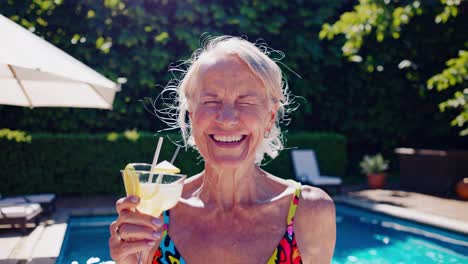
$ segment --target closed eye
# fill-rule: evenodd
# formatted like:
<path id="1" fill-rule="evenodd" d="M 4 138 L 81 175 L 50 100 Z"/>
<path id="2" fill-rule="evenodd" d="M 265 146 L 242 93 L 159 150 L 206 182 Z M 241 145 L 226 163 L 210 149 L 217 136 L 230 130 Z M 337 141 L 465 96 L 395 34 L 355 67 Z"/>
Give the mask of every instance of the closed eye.
<path id="1" fill-rule="evenodd" d="M 250 106 L 257 105 L 255 103 L 251 102 L 238 102 L 237 104 L 241 106 Z"/>
<path id="2" fill-rule="evenodd" d="M 221 101 L 216 101 L 212 100 L 210 101 L 206 101 L 202 103 L 204 105 L 211 106 L 215 106 L 221 103 L 219 102 Z"/>

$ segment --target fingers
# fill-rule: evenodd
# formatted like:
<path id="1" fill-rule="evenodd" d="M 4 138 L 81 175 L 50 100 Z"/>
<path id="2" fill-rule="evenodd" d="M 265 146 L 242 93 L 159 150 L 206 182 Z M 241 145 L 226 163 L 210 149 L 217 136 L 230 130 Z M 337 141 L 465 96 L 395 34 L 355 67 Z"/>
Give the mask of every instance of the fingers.
<path id="1" fill-rule="evenodd" d="M 116 234 L 117 226 L 118 228 L 117 221 L 113 221 L 110 225 L 110 229 L 109 231 L 111 235 L 111 236 Z"/>
<path id="2" fill-rule="evenodd" d="M 116 230 L 119 229 L 119 235 L 121 239 L 133 241 L 143 239 L 151 239 L 149 240 L 159 239 L 160 235 L 159 231 L 163 224 L 162 219 L 146 214 L 142 213 L 135 209 L 139 202 L 139 198 L 136 196 L 130 196 L 119 199 L 116 203 L 116 208 L 119 215 L 117 220 L 110 225 L 110 235 L 117 237 Z"/>
<path id="3" fill-rule="evenodd" d="M 116 209 L 119 215 L 117 226 L 127 223 L 139 225 L 144 225 L 148 227 L 152 228 L 156 230 L 160 228 L 163 222 L 158 218 L 142 213 L 137 210 L 135 210 L 137 205 L 139 204 L 140 199 L 136 196 L 130 196 L 119 199 L 116 203 Z M 116 226 L 112 227 L 115 231 Z"/>
<path id="4" fill-rule="evenodd" d="M 117 260 L 123 263 L 127 263 L 128 260 L 131 264 L 136 261 L 130 261 L 136 257 L 133 254 L 144 251 L 148 251 L 157 244 L 159 244 L 162 235 L 163 223 L 162 219 L 154 217 L 150 215 L 139 212 L 136 208 L 140 200 L 137 196 L 130 196 L 119 199 L 116 203 L 116 209 L 118 213 L 118 217 L 116 221 L 112 222 L 109 230 L 111 235 L 109 241 L 109 245 L 111 256 L 114 260 Z"/>
<path id="5" fill-rule="evenodd" d="M 138 196 L 127 196 L 129 197 L 124 197 L 119 199 L 116 203 L 116 209 L 118 214 L 120 214 L 121 211 L 126 210 L 134 210 L 139 203 L 139 199 L 140 200 Z"/>
<path id="6" fill-rule="evenodd" d="M 116 225 L 120 227 L 123 225 L 127 224 L 131 224 L 145 226 L 149 228 L 156 230 L 160 229 L 163 224 L 163 220 L 162 222 L 160 218 L 153 217 L 153 216 L 141 213 L 139 211 L 135 211 L 135 212 L 127 210 L 124 210 L 120 212 Z"/>
<path id="7" fill-rule="evenodd" d="M 148 241 L 144 240 L 134 241 L 128 241 L 117 243 L 110 240 L 109 242 L 111 258 L 118 261 L 119 262 L 120 260 L 129 259 L 130 256 L 142 252 L 152 250 L 150 249 L 156 245 L 156 241 Z"/>
<path id="8" fill-rule="evenodd" d="M 125 240 L 129 240 L 133 241 L 138 240 L 156 240 L 160 239 L 162 234 L 161 231 L 156 231 L 152 228 L 131 224 L 122 224 L 119 228 L 118 232 L 119 234 L 121 239 Z"/>

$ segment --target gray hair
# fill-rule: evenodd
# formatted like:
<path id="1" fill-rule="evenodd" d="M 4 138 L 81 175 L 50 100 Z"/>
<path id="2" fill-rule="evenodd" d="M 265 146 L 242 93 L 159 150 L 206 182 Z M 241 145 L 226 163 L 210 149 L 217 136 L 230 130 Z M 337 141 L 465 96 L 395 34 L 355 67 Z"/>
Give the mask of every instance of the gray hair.
<path id="1" fill-rule="evenodd" d="M 267 47 L 266 44 L 252 43 L 242 38 L 230 36 L 219 36 L 221 37 L 208 38 L 202 43 L 202 47 L 196 50 L 192 55 L 190 59 L 169 70 L 174 73 L 177 72 L 181 73 L 181 79 L 175 78 L 168 83 L 161 94 L 167 93 L 171 94 L 170 98 L 175 99 L 175 104 L 166 104 L 167 108 L 160 109 L 155 111 L 156 115 L 172 129 L 180 128 L 185 147 L 190 146 L 196 149 L 196 145 L 191 130 L 191 125 L 187 115 L 194 92 L 194 82 L 198 74 L 200 63 L 200 59 L 211 55 L 235 55 L 248 65 L 251 70 L 262 82 L 266 90 L 267 96 L 272 104 L 278 104 L 278 108 L 275 122 L 270 131 L 268 137 L 262 139 L 260 145 L 256 151 L 255 163 L 260 164 L 266 154 L 273 159 L 278 156 L 279 152 L 283 149 L 283 140 L 281 130 L 279 126 L 285 119 L 286 114 L 296 109 L 291 109 L 285 110 L 290 103 L 290 96 L 287 83 L 277 62 L 283 58 L 285 54 Z M 269 58 L 273 54 L 277 54 L 280 58 Z M 186 70 L 182 69 L 185 65 Z"/>

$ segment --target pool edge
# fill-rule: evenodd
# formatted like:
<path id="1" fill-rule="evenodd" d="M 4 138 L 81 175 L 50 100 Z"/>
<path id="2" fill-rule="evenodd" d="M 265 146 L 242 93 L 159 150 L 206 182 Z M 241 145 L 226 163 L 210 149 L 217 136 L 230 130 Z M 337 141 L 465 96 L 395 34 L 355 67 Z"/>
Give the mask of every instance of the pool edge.
<path id="1" fill-rule="evenodd" d="M 385 204 L 376 203 L 364 201 L 352 197 L 346 196 L 336 196 L 332 198 L 334 202 L 339 203 L 350 205 L 376 212 L 388 215 L 402 219 L 408 220 L 427 225 L 432 226 L 454 232 L 460 233 L 464 235 L 468 235 L 468 224 L 462 221 L 456 220 L 441 216 L 418 211 L 413 209 L 409 209 L 391 205 Z"/>
<path id="2" fill-rule="evenodd" d="M 47 263 L 59 263 L 63 245 L 64 245 L 68 228 L 68 221 L 70 217 L 86 215 L 101 215 L 116 214 L 115 207 L 98 207 L 94 208 L 78 208 L 80 209 L 63 208 L 53 216 L 54 223 L 46 226 L 47 229 L 52 230 L 54 236 L 41 236 L 30 255 L 29 259 L 33 260 L 38 259 L 42 260 L 47 259 Z M 53 248 L 49 247 L 54 244 Z"/>

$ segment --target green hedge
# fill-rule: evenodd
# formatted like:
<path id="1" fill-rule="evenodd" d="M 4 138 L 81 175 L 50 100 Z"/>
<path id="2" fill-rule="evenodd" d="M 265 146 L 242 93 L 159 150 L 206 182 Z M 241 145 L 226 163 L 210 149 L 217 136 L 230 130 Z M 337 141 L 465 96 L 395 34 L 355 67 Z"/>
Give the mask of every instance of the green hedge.
<path id="1" fill-rule="evenodd" d="M 109 141 L 106 134 L 33 134 L 31 143 L 21 143 L 0 139 L 0 186 L 0 192 L 3 196 L 18 194 L 53 192 L 60 195 L 123 194 L 124 190 L 119 171 L 128 163 L 137 161 L 151 163 L 157 140 L 155 134 L 141 132 L 138 141 L 132 141 L 120 136 L 116 141 Z M 323 174 L 343 176 L 347 161 L 346 150 L 346 140 L 342 135 L 328 133 L 287 134 L 287 147 L 314 148 L 321 168 Z M 177 166 L 186 174 L 191 175 L 198 173 L 203 169 L 203 162 L 198 153 L 190 149 L 186 151 L 181 150 L 176 161 Z M 283 178 L 290 178 L 294 177 L 287 149 L 281 153 L 279 157 L 264 166 L 265 170 Z M 176 134 L 166 134 L 160 160 L 170 160 L 171 156 L 175 149 L 175 145 L 169 143 L 169 139 L 175 141 L 181 138 Z"/>

